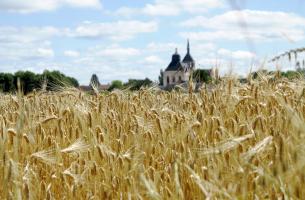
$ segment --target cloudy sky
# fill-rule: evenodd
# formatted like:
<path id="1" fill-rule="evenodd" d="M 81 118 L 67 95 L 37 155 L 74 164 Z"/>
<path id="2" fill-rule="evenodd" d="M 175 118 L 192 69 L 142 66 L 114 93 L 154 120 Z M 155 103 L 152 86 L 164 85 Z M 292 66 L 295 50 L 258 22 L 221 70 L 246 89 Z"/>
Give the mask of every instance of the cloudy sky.
<path id="1" fill-rule="evenodd" d="M 161 68 L 166 68 L 176 47 L 182 57 L 186 52 L 186 42 L 189 37 L 191 44 L 191 52 L 197 63 L 197 68 L 210 68 L 217 65 L 223 74 L 228 73 L 232 71 L 237 74 L 246 74 L 251 68 L 256 69 L 261 66 L 263 61 L 287 50 L 305 46 L 305 1 L 300 0 L 179 0 L 35 0 L 0 0 L 0 72 L 14 72 L 18 70 L 29 70 L 41 73 L 44 69 L 59 70 L 66 74 L 77 78 L 81 84 L 88 84 L 91 74 L 96 73 L 102 83 L 107 83 L 112 80 L 119 79 L 125 81 L 129 78 L 143 78 L 148 77 L 156 81 Z M 290 69 L 292 65 L 282 64 L 281 69 Z M 265 67 L 272 67 L 269 63 Z"/>

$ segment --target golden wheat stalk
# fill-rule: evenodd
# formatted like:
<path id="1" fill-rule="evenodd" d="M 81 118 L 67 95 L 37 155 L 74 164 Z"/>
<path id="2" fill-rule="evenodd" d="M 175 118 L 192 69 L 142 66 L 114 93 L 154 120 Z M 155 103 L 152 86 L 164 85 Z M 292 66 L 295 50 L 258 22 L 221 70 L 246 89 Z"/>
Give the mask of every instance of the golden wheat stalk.
<path id="1" fill-rule="evenodd" d="M 230 139 L 226 142 L 221 143 L 223 144 L 218 145 L 217 146 L 209 149 L 203 150 L 201 150 L 201 154 L 204 155 L 215 154 L 224 153 L 228 153 L 226 152 L 230 151 L 235 148 L 243 142 L 254 137 L 254 134 L 249 134 L 244 136 Z"/>
<path id="2" fill-rule="evenodd" d="M 67 147 L 61 150 L 60 152 L 65 153 L 82 152 L 87 151 L 90 147 L 90 146 L 84 139 L 80 138 L 81 139 L 78 139 L 73 143 Z"/>
<path id="3" fill-rule="evenodd" d="M 258 143 L 253 147 L 248 150 L 248 151 L 241 155 L 243 159 L 247 161 L 257 154 L 258 154 L 264 150 L 269 144 L 271 144 L 273 138 L 272 136 L 268 136 Z"/>

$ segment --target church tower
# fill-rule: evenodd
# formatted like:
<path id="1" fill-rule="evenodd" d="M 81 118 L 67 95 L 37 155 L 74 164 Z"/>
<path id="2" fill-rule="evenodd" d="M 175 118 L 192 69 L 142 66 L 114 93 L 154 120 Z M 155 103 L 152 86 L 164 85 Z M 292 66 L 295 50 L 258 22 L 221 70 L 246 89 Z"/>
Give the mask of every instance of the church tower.
<path id="1" fill-rule="evenodd" d="M 188 66 L 189 68 L 193 69 L 195 66 L 195 62 L 190 53 L 190 44 L 188 39 L 187 44 L 187 53 L 184 58 L 182 62 Z"/>

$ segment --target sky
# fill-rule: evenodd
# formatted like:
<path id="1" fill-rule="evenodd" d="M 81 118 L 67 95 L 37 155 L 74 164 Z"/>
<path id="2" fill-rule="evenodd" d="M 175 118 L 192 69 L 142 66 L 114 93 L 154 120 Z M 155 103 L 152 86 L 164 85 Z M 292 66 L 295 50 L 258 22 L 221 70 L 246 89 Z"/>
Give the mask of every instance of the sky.
<path id="1" fill-rule="evenodd" d="M 222 74 L 233 73 L 239 75 L 245 75 L 251 71 L 263 68 L 272 69 L 276 66 L 283 70 L 293 69 L 295 65 L 282 61 L 276 64 L 268 62 L 271 58 L 288 50 L 305 46 L 305 1 L 300 0 L 133 0 L 0 0 L 0 72 L 15 72 L 19 70 L 29 70 L 41 74 L 45 69 L 52 70 L 58 70 L 67 75 L 75 77 L 82 85 L 88 85 L 92 74 L 97 74 L 101 83 L 108 83 L 114 80 L 126 81 L 131 78 L 142 79 L 147 77 L 157 82 L 160 71 L 168 66 L 176 47 L 181 57 L 185 56 L 187 39 L 190 40 L 191 54 L 195 60 L 197 68 L 207 69 L 217 66 Z"/>

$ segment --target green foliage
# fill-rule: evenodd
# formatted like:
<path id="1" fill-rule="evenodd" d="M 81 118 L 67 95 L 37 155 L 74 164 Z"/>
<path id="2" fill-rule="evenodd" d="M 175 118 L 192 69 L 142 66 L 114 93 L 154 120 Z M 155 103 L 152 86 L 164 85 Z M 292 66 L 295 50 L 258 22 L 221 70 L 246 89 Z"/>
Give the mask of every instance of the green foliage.
<path id="1" fill-rule="evenodd" d="M 285 72 L 280 72 L 281 76 L 286 78 L 290 80 L 297 79 L 305 76 L 305 70 L 303 69 L 298 69 L 297 71 L 291 70 L 289 70 Z M 252 78 L 254 79 L 258 79 L 259 77 L 259 75 L 271 75 L 276 73 L 274 71 L 260 70 L 259 71 L 251 73 Z"/>
<path id="2" fill-rule="evenodd" d="M 79 86 L 78 81 L 74 78 L 66 76 L 58 71 L 44 71 L 43 74 L 36 74 L 32 72 L 28 71 L 19 71 L 14 74 L 8 73 L 0 73 L 0 90 L 3 92 L 13 92 L 17 90 L 17 80 L 19 79 L 21 84 L 21 88 L 25 94 L 27 94 L 31 92 L 35 89 L 41 89 L 42 85 L 45 80 L 47 84 L 46 90 L 54 90 L 57 86 L 61 87 L 68 86 L 78 87 Z"/>
<path id="3" fill-rule="evenodd" d="M 123 88 L 123 84 L 122 81 L 118 80 L 114 80 L 114 82 L 113 80 L 108 90 L 111 91 L 115 89 L 122 89 Z"/>
<path id="4" fill-rule="evenodd" d="M 153 82 L 150 79 L 147 78 L 143 79 L 129 79 L 128 82 L 123 84 L 122 81 L 118 80 L 113 80 L 108 90 L 109 91 L 111 91 L 115 89 L 128 89 L 132 91 L 138 90 L 142 88 L 142 87 L 151 86 Z"/>
<path id="5" fill-rule="evenodd" d="M 163 82 L 164 73 L 163 70 L 160 70 L 160 74 L 158 78 L 159 80 L 159 85 L 161 85 L 161 87 L 164 83 Z"/>
<path id="6" fill-rule="evenodd" d="M 151 86 L 153 82 L 150 79 L 146 78 L 143 80 L 131 79 L 130 78 L 128 82 L 124 84 L 124 87 L 129 89 L 133 91 L 135 90 L 139 90 L 141 87 L 150 86 Z"/>
<path id="7" fill-rule="evenodd" d="M 35 89 L 40 87 L 41 83 L 41 79 L 40 75 L 34 73 L 29 71 L 19 71 L 14 74 L 14 84 L 16 87 L 17 89 L 17 81 L 18 77 L 20 79 L 21 87 L 21 88 L 24 92 L 26 94 L 34 90 Z"/>
<path id="8" fill-rule="evenodd" d="M 41 77 L 47 81 L 47 90 L 56 90 L 58 86 L 59 87 L 64 87 L 68 86 L 77 87 L 79 86 L 78 82 L 75 78 L 69 77 L 66 76 L 58 71 L 51 71 L 45 70 L 41 76 Z"/>
<path id="9" fill-rule="evenodd" d="M 196 69 L 198 70 L 194 70 L 193 75 L 193 80 L 195 80 L 197 82 L 202 82 L 207 83 L 211 82 L 212 78 L 210 74 L 210 70 L 204 69 Z"/>
<path id="10" fill-rule="evenodd" d="M 303 77 L 304 77 L 304 73 L 305 75 L 304 71 L 298 70 L 300 71 L 294 71 L 288 70 L 290 71 L 282 72 L 281 71 L 281 75 L 284 77 L 288 78 L 289 80 L 296 79 Z"/>
<path id="11" fill-rule="evenodd" d="M 14 75 L 9 73 L 0 73 L 0 90 L 3 92 L 8 92 L 16 90 L 14 83 Z"/>

